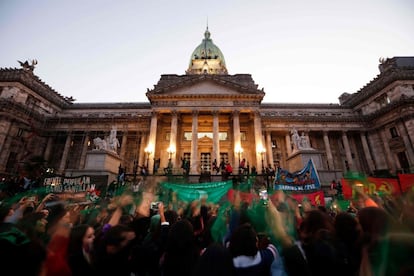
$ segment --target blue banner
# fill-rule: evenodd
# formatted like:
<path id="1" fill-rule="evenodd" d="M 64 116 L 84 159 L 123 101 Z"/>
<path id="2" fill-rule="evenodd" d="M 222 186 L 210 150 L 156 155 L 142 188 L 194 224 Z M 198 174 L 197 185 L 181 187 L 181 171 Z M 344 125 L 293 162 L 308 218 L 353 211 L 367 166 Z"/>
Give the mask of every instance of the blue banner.
<path id="1" fill-rule="evenodd" d="M 302 170 L 292 173 L 291 173 L 286 170 L 281 168 L 277 168 L 275 173 L 274 190 L 282 190 L 286 191 L 299 192 L 319 190 L 321 188 L 319 178 L 316 169 L 311 158 Z"/>

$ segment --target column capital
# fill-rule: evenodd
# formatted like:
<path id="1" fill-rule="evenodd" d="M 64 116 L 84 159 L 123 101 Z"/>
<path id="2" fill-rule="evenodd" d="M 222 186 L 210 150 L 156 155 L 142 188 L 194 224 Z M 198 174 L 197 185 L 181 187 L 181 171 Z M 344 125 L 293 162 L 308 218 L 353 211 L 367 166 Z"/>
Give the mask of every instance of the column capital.
<path id="1" fill-rule="evenodd" d="M 192 110 L 192 115 L 194 116 L 198 116 L 199 112 L 199 110 Z"/>
<path id="2" fill-rule="evenodd" d="M 213 116 L 218 116 L 220 112 L 219 110 L 214 110 L 212 111 L 211 112 Z"/>
<path id="3" fill-rule="evenodd" d="M 233 110 L 232 113 L 233 118 L 235 116 L 239 116 L 240 114 L 240 110 Z"/>

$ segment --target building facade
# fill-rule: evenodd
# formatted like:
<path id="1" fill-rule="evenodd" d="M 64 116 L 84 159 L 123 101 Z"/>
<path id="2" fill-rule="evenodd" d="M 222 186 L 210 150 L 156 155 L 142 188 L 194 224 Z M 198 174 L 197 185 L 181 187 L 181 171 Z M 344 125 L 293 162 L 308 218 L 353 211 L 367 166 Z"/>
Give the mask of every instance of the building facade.
<path id="1" fill-rule="evenodd" d="M 321 182 L 326 185 L 333 179 L 337 179 L 347 171 L 357 171 L 369 174 L 407 172 L 414 169 L 414 57 L 395 57 L 380 61 L 378 75 L 358 91 L 352 94 L 345 93 L 339 96 L 339 104 L 298 104 L 262 103 L 265 95 L 249 74 L 228 74 L 223 54 L 213 42 L 207 28 L 202 42 L 193 52 L 185 75 L 163 75 L 153 89 L 148 89 L 146 95 L 149 101 L 140 103 L 76 103 L 72 99 L 61 95 L 37 77 L 34 72 L 35 62 L 22 64 L 22 68 L 0 68 L 0 173 L 6 175 L 21 173 L 23 164 L 35 156 L 43 157 L 57 173 L 63 174 L 85 168 L 86 154 L 96 148 L 92 139 L 107 137 L 114 128 L 120 145 L 116 150 L 122 166 L 132 173 L 135 164 L 148 164 L 150 174 L 160 173 L 157 168 L 167 167 L 168 161 L 172 162 L 173 168 L 179 170 L 183 159 L 190 160 L 190 175 L 196 175 L 211 171 L 213 161 L 228 161 L 236 168 L 243 158 L 260 173 L 267 166 L 279 161 L 281 166 L 290 169 L 287 161 L 294 151 L 291 133 L 294 129 L 309 141 L 310 147 L 321 154 L 322 162 L 318 170 L 325 175 Z"/>

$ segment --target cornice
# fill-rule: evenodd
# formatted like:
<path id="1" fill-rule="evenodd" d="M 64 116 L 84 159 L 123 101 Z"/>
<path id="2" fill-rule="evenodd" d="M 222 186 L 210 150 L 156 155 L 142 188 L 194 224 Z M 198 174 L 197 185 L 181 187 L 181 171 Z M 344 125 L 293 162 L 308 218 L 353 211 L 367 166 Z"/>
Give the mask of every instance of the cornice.
<path id="1" fill-rule="evenodd" d="M 46 99 L 50 100 L 52 102 L 61 108 L 63 108 L 71 104 L 71 101 L 68 100 L 52 88 L 31 72 L 28 72 L 22 69 L 12 68 L 0 68 L 0 82 L 17 82 L 22 84 Z"/>
<path id="2" fill-rule="evenodd" d="M 328 109 L 333 109 L 331 108 L 340 109 L 349 109 L 349 107 L 344 107 L 338 104 L 330 103 L 327 104 L 323 103 L 261 103 L 261 109 L 292 109 L 297 108 L 299 109 L 303 108 Z"/>
<path id="3" fill-rule="evenodd" d="M 76 110 L 83 109 L 135 109 L 151 109 L 151 105 L 149 102 L 145 103 L 143 102 L 129 103 L 125 103 L 119 102 L 121 103 L 74 103 L 66 108 L 68 109 L 66 110 L 72 110 L 72 109 Z"/>
<path id="4" fill-rule="evenodd" d="M 264 96 L 265 94 L 263 90 L 259 90 L 250 75 L 246 74 L 230 75 L 214 75 L 205 74 L 201 75 L 162 75 L 161 78 L 152 90 L 148 90 L 146 94 L 150 99 L 156 94 L 166 93 L 172 90 L 183 87 L 192 85 L 198 83 L 202 81 L 209 80 L 214 82 L 234 89 L 238 91 L 242 94 L 249 93 L 258 94 Z"/>
<path id="5" fill-rule="evenodd" d="M 371 81 L 358 91 L 354 94 L 352 94 L 347 98 L 343 101 L 343 105 L 354 107 L 358 104 L 385 88 L 387 86 L 394 82 L 399 81 L 414 80 L 414 68 L 410 67 L 404 67 L 400 68 L 394 68 L 386 71 L 378 75 Z"/>
<path id="6" fill-rule="evenodd" d="M 28 106 L 14 101 L 9 99 L 0 98 L 0 111 L 4 114 L 6 114 L 2 116 L 7 116 L 19 118 L 19 120 L 27 120 L 42 121 L 46 119 L 46 116 L 37 112 L 33 111 L 33 109 L 32 108 Z"/>
<path id="7" fill-rule="evenodd" d="M 364 116 L 366 117 L 368 121 L 373 121 L 389 113 L 393 112 L 400 113 L 400 109 L 404 107 L 414 106 L 414 97 L 406 98 L 407 97 L 403 97 L 399 99 L 399 100 L 391 102 L 391 103 L 373 113 Z"/>
<path id="8" fill-rule="evenodd" d="M 263 116 L 263 113 L 262 115 L 262 122 L 318 122 L 341 123 L 345 122 L 350 123 L 348 122 L 361 123 L 365 123 L 367 122 L 366 118 L 359 116 L 350 116 L 346 117 L 338 116 L 330 116 L 332 117 L 326 116 L 321 117 L 309 116 Z"/>
<path id="9" fill-rule="evenodd" d="M 253 94 L 242 94 L 244 95 L 236 94 L 187 94 L 169 95 L 162 94 L 160 95 L 153 95 L 151 96 L 151 100 L 169 99 L 173 100 L 182 99 L 207 99 L 205 98 L 212 99 L 253 99 L 255 100 L 260 99 L 263 97 L 261 95 Z"/>

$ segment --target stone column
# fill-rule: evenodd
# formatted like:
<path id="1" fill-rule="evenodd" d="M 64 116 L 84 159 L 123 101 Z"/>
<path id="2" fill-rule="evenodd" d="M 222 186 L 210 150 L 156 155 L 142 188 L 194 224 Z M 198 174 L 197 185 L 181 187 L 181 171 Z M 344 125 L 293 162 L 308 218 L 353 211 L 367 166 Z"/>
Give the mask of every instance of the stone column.
<path id="1" fill-rule="evenodd" d="M 1 147 L 0 154 L 0 171 L 5 171 L 10 152 L 10 148 L 12 140 L 12 137 L 8 135 L 10 135 L 12 127 L 12 124 L 6 122 L 5 124 L 1 124 L 5 126 L 6 127 L 1 130 L 0 139 L 0 149 Z"/>
<path id="2" fill-rule="evenodd" d="M 90 142 L 90 138 L 89 133 L 85 133 L 85 135 L 82 147 L 81 155 L 78 169 L 84 169 L 86 160 L 86 154 L 88 149 L 88 145 Z"/>
<path id="3" fill-rule="evenodd" d="M 266 149 L 267 163 L 270 163 L 272 166 L 273 168 L 274 162 L 272 148 L 271 132 L 269 130 L 266 134 Z M 264 166 L 266 167 L 266 163 Z"/>
<path id="4" fill-rule="evenodd" d="M 120 150 L 120 155 L 119 155 L 122 161 L 123 162 L 124 162 L 123 166 L 125 167 L 125 158 L 127 146 L 127 131 L 123 131 L 122 136 L 122 138 Z"/>
<path id="5" fill-rule="evenodd" d="M 43 157 L 46 161 L 50 161 L 49 160 L 51 154 L 53 143 L 54 140 L 52 136 L 49 136 L 48 138 L 46 147 L 44 152 Z"/>
<path id="6" fill-rule="evenodd" d="M 370 152 L 367 140 L 366 133 L 362 132 L 361 131 L 360 135 L 363 148 L 364 153 L 366 158 L 370 173 L 371 171 L 372 173 L 375 169 L 375 166 Z"/>
<path id="7" fill-rule="evenodd" d="M 349 169 L 352 171 L 355 169 L 354 166 L 351 152 L 350 148 L 349 143 L 346 132 L 344 130 L 342 133 L 342 138 L 345 150 L 346 156 L 346 158 L 348 162 Z"/>
<path id="8" fill-rule="evenodd" d="M 406 149 L 407 157 L 409 164 L 414 164 L 414 153 L 413 144 L 411 143 L 409 134 L 407 130 L 406 126 L 403 121 L 399 121 L 401 122 L 397 123 L 397 127 L 399 131 L 401 138 L 402 138 Z"/>
<path id="9" fill-rule="evenodd" d="M 198 110 L 193 110 L 192 115 L 192 134 L 191 153 L 190 174 L 198 174 L 198 168 L 199 164 L 198 159 L 199 161 L 198 152 Z"/>
<path id="10" fill-rule="evenodd" d="M 325 146 L 326 154 L 327 154 L 328 168 L 330 170 L 334 170 L 334 164 L 333 157 L 331 149 L 330 144 L 328 133 L 328 131 L 323 131 L 323 138 Z"/>
<path id="11" fill-rule="evenodd" d="M 219 165 L 221 161 L 220 158 L 220 150 L 219 131 L 219 111 L 213 111 L 213 152 L 212 154 L 213 162 L 215 158 L 217 162 L 217 165 Z"/>
<path id="12" fill-rule="evenodd" d="M 62 175 L 65 170 L 67 162 L 67 159 L 69 154 L 70 146 L 71 148 L 72 134 L 70 133 L 68 133 L 66 140 L 66 141 L 63 152 L 61 160 L 59 167 L 59 173 Z"/>
<path id="13" fill-rule="evenodd" d="M 390 168 L 392 174 L 396 172 L 396 163 L 393 157 L 394 156 L 390 149 L 387 136 L 386 137 L 385 129 L 381 129 L 380 131 L 379 129 L 381 139 L 384 147 L 386 160 L 387 162 L 388 168 Z"/>
<path id="14" fill-rule="evenodd" d="M 157 112 L 153 112 L 152 114 L 150 128 L 149 141 L 148 139 L 147 149 L 151 151 L 151 153 L 147 157 L 149 162 L 148 163 L 148 170 L 150 174 L 153 174 L 154 170 L 154 166 L 155 148 L 156 143 L 157 127 L 157 122 L 158 116 Z"/>
<path id="15" fill-rule="evenodd" d="M 5 143 L 7 137 L 10 132 L 11 127 L 12 123 L 8 121 L 1 121 L 0 124 L 0 152 L 3 152 L 3 150 Z M 6 159 L 4 163 L 8 162 L 7 161 Z"/>
<path id="16" fill-rule="evenodd" d="M 254 116 L 254 122 L 255 142 L 255 151 L 256 157 L 255 164 L 256 168 L 262 167 L 261 166 L 261 155 L 258 151 L 259 149 L 263 149 L 264 147 L 262 131 L 261 118 L 260 113 L 259 111 L 255 111 Z"/>
<path id="17" fill-rule="evenodd" d="M 240 164 L 239 163 L 240 159 L 242 159 L 241 155 L 237 153 L 237 150 L 241 150 L 242 149 L 241 142 L 240 125 L 239 114 L 240 116 L 240 111 L 236 110 L 232 112 L 233 118 L 233 130 L 234 142 L 233 153 L 234 151 L 233 157 L 234 155 L 233 160 L 235 160 L 233 165 L 234 169 L 233 170 L 233 174 L 238 174 L 239 172 L 239 168 Z"/>
<path id="18" fill-rule="evenodd" d="M 146 156 L 145 149 L 148 143 L 147 144 L 148 138 L 148 136 L 141 132 L 140 135 L 139 155 L 138 164 L 140 166 L 146 165 Z"/>
<path id="19" fill-rule="evenodd" d="M 170 148 L 174 151 L 172 155 L 171 156 L 171 160 L 173 168 L 177 167 L 176 166 L 176 153 L 177 138 L 178 124 L 178 113 L 177 111 L 173 111 L 172 114 L 171 124 L 170 143 Z"/>
<path id="20" fill-rule="evenodd" d="M 286 147 L 288 156 L 290 156 L 292 154 L 291 141 L 289 132 L 288 131 L 285 135 Z"/>

